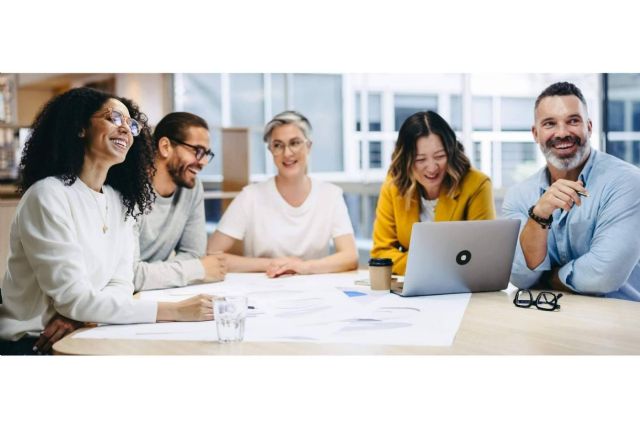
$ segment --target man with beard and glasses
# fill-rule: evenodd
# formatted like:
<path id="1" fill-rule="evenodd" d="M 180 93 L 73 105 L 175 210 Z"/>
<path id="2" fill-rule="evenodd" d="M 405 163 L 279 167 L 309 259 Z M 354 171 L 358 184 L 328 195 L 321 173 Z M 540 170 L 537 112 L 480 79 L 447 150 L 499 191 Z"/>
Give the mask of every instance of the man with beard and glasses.
<path id="1" fill-rule="evenodd" d="M 592 123 L 588 116 L 586 102 L 580 90 L 572 83 L 562 82 L 551 85 L 540 94 L 535 103 L 533 135 L 547 161 L 546 167 L 522 183 L 511 188 L 504 198 L 503 212 L 506 217 L 521 219 L 521 229 L 512 269 L 511 282 L 519 288 L 541 287 L 592 295 L 640 301 L 640 240 L 637 236 L 640 225 L 640 169 L 615 157 L 593 149 L 588 141 L 592 131 Z"/>
<path id="2" fill-rule="evenodd" d="M 135 268 L 135 287 L 136 291 L 181 286 L 195 283 L 219 281 L 225 278 L 226 267 L 222 252 L 206 256 L 206 237 L 203 187 L 196 174 L 215 156 L 210 149 L 210 137 L 206 121 L 197 115 L 184 112 L 175 112 L 167 115 L 156 126 L 153 136 L 155 156 L 154 160 L 155 172 L 152 182 L 156 198 L 150 213 L 141 217 L 134 228 L 138 235 L 139 250 Z"/>

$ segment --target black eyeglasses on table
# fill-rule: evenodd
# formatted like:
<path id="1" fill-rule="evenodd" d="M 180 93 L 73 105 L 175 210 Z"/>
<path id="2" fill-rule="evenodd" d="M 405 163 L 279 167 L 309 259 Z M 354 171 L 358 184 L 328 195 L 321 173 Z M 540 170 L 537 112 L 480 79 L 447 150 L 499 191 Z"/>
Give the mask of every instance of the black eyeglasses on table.
<path id="1" fill-rule="evenodd" d="M 208 160 L 209 162 L 213 159 L 215 155 L 210 149 L 206 149 L 202 146 L 198 146 L 186 143 L 180 140 L 173 138 L 169 138 L 169 140 L 175 143 L 189 147 L 195 151 L 195 156 L 198 161 L 202 159 L 205 155 L 208 156 Z"/>
<path id="2" fill-rule="evenodd" d="M 526 289 L 519 289 L 514 298 L 513 302 L 517 307 L 528 308 L 532 306 L 532 305 L 541 310 L 550 311 L 559 310 L 561 306 L 558 304 L 558 300 L 562 297 L 563 293 L 554 294 L 553 292 L 545 291 L 540 292 L 535 299 L 534 299 L 530 290 Z"/>

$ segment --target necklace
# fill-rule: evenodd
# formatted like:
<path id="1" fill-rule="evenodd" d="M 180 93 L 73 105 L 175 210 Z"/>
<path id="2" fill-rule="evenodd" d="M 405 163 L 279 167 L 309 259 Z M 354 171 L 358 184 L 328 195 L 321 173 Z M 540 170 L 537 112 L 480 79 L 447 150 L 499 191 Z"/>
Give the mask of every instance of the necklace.
<path id="1" fill-rule="evenodd" d="M 95 202 L 99 212 L 102 219 L 103 224 L 102 228 L 103 234 L 107 234 L 106 233 L 108 229 L 106 218 L 108 215 L 108 206 L 106 196 L 105 194 L 105 211 L 104 216 L 96 195 L 95 196 L 94 191 L 87 187 L 93 198 Z"/>
<path id="2" fill-rule="evenodd" d="M 433 221 L 435 218 L 435 210 L 438 203 L 438 199 L 431 200 L 421 197 L 422 211 L 420 214 L 420 221 Z"/>

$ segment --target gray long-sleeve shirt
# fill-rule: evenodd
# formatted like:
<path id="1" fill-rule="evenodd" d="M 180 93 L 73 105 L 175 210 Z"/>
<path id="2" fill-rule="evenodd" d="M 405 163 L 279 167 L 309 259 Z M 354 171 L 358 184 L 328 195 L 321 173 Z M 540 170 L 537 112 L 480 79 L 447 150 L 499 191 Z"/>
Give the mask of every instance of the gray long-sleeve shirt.
<path id="1" fill-rule="evenodd" d="M 182 286 L 202 280 L 206 274 L 199 258 L 205 255 L 206 239 L 203 184 L 197 179 L 193 189 L 178 187 L 175 193 L 168 197 L 157 196 L 151 212 L 140 217 L 134 227 L 139 246 L 136 249 L 135 275 L 134 282 L 136 291 Z"/>

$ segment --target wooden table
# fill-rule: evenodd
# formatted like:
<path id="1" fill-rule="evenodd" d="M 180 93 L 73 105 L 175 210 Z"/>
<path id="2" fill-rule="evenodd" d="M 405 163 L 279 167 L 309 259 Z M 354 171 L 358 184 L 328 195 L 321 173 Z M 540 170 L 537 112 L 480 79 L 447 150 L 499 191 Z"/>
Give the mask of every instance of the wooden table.
<path id="1" fill-rule="evenodd" d="M 229 344 L 220 344 L 216 342 L 87 339 L 74 339 L 72 334 L 53 345 L 55 354 L 84 355 L 198 355 L 202 354 L 219 355 L 378 355 L 469 354 L 473 355 L 492 354 L 522 355 L 533 354 L 595 354 L 640 354 L 640 303 L 627 301 L 565 294 L 560 300 L 561 311 L 547 312 L 533 308 L 526 309 L 515 307 L 512 302 L 513 294 L 505 292 L 475 293 L 471 298 L 453 345 L 449 347 L 351 345 L 339 344 L 248 342 Z"/>

